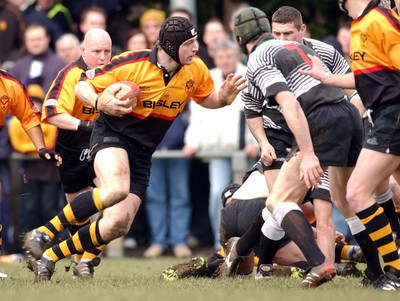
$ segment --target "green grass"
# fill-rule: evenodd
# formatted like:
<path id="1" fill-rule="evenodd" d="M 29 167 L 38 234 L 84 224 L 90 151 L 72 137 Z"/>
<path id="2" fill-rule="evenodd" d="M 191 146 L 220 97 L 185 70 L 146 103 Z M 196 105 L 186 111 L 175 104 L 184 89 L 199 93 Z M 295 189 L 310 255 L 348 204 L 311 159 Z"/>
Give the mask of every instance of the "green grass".
<path id="1" fill-rule="evenodd" d="M 64 267 L 70 263 L 66 260 L 60 261 L 56 267 L 56 271 L 50 282 L 34 283 L 32 273 L 26 269 L 24 263 L 9 265 L 0 265 L 0 271 L 9 275 L 9 280 L 0 281 L 0 301 L 29 301 L 33 300 L 48 301 L 77 301 L 84 300 L 119 301 L 123 300 L 138 301 L 156 300 L 165 301 L 185 300 L 190 301 L 204 300 L 211 301 L 215 300 L 244 301 L 252 300 L 279 301 L 294 300 L 298 301 L 355 300 L 374 300 L 378 301 L 399 300 L 400 294 L 395 292 L 383 292 L 357 287 L 361 279 L 352 277 L 342 278 L 337 277 L 333 281 L 318 288 L 304 291 L 299 288 L 300 280 L 293 278 L 279 278 L 263 281 L 255 281 L 253 277 L 238 277 L 225 279 L 194 278 L 171 282 L 161 279 L 161 272 L 169 266 L 182 261 L 171 257 L 163 257 L 159 259 L 149 260 L 137 258 L 107 259 L 103 258 L 100 266 L 96 270 L 94 278 L 89 280 L 73 280 L 70 272 L 65 272 Z"/>

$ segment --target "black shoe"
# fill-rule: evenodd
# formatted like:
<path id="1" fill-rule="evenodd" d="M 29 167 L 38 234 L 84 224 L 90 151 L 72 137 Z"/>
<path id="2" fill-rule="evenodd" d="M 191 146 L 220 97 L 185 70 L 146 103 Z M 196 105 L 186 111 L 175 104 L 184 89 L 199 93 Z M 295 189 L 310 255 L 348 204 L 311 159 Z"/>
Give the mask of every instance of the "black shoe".
<path id="1" fill-rule="evenodd" d="M 400 290 L 400 270 L 395 269 L 395 268 L 391 266 L 384 270 L 386 270 L 384 275 L 382 275 L 376 283 L 375 288 L 379 290 L 390 291 L 395 291 Z"/>

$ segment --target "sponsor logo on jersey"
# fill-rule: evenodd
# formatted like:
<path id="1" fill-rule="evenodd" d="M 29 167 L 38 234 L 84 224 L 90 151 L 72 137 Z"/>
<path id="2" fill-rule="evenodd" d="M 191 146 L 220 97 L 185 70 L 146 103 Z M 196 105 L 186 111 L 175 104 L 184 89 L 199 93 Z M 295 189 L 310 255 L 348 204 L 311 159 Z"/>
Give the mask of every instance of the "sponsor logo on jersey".
<path id="1" fill-rule="evenodd" d="M 364 33 L 362 33 L 360 34 L 361 46 L 364 48 L 368 47 L 367 46 L 368 38 L 367 40 L 367 35 Z"/>
<path id="2" fill-rule="evenodd" d="M 148 100 L 143 100 L 142 103 L 143 103 L 143 107 L 148 108 L 154 109 L 158 107 L 166 108 L 169 109 L 173 109 L 173 110 L 181 108 L 182 105 L 184 105 L 185 101 L 179 102 L 181 101 L 174 101 L 160 100 L 156 101 Z"/>
<path id="3" fill-rule="evenodd" d="M 185 90 L 186 94 L 189 94 L 193 92 L 194 86 L 194 81 L 192 80 L 190 80 L 186 82 L 185 86 Z"/>
<path id="4" fill-rule="evenodd" d="M 8 108 L 9 104 L 9 97 L 7 95 L 3 95 L 2 97 L 1 95 L 0 102 L 0 106 L 2 110 L 6 110 Z"/>

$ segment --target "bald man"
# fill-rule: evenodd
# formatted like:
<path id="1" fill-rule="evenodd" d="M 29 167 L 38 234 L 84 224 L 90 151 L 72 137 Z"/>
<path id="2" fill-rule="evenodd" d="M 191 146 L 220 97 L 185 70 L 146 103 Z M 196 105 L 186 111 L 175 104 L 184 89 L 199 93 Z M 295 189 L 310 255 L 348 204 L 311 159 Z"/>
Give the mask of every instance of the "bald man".
<path id="1" fill-rule="evenodd" d="M 58 170 L 68 203 L 79 193 L 93 188 L 96 182 L 92 163 L 89 160 L 89 141 L 94 122 L 99 117 L 99 111 L 93 107 L 83 103 L 74 95 L 74 87 L 84 72 L 88 77 L 94 70 L 92 69 L 110 62 L 112 42 L 108 33 L 102 29 L 97 28 L 88 30 L 80 47 L 81 57 L 61 70 L 47 93 L 42 112 L 42 122 L 56 125 L 59 130 L 56 145 L 57 152 L 65 154 L 64 164 Z M 101 246 L 88 252 L 74 255 L 77 263 L 73 271 L 75 277 L 92 277 L 94 268 L 99 262 L 98 256 L 105 246 Z M 81 227 L 89 223 L 88 218 L 69 228 L 72 235 Z M 55 235 L 45 234 L 41 239 L 45 241 L 48 247 Z M 33 231 L 25 238 L 25 242 L 34 238 L 37 232 Z M 48 227 L 59 230 L 60 226 L 51 221 Z M 45 228 L 44 226 L 37 229 Z"/>

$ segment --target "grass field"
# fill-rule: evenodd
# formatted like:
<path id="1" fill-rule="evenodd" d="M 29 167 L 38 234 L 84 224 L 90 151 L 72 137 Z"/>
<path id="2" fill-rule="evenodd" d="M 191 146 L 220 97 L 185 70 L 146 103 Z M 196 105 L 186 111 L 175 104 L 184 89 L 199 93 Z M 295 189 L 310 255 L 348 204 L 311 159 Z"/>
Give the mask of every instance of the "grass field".
<path id="1" fill-rule="evenodd" d="M 64 266 L 69 265 L 69 260 L 60 261 L 57 265 L 55 274 L 50 282 L 34 283 L 33 274 L 26 269 L 24 263 L 9 265 L 0 265 L 0 271 L 8 274 L 10 279 L 0 282 L 0 301 L 29 301 L 33 300 L 48 301 L 77 301 L 84 300 L 119 301 L 123 300 L 138 301 L 154 300 L 161 301 L 185 300 L 190 301 L 203 300 L 236 301 L 259 300 L 283 301 L 290 300 L 302 301 L 351 300 L 374 300 L 378 301 L 393 300 L 399 300 L 400 293 L 394 292 L 382 292 L 356 287 L 361 279 L 349 277 L 345 278 L 339 278 L 318 288 L 304 291 L 299 288 L 300 280 L 293 278 L 279 278 L 263 281 L 255 281 L 253 277 L 239 277 L 223 279 L 194 278 L 171 282 L 161 279 L 161 272 L 170 265 L 180 262 L 181 260 L 171 257 L 163 257 L 158 259 L 148 260 L 138 258 L 104 259 L 96 270 L 94 278 L 89 280 L 73 280 L 70 272 L 65 272 Z"/>

